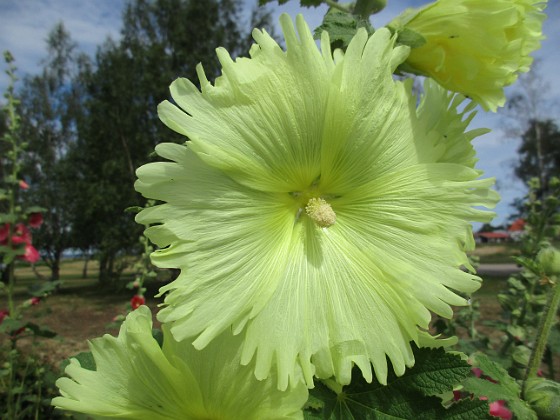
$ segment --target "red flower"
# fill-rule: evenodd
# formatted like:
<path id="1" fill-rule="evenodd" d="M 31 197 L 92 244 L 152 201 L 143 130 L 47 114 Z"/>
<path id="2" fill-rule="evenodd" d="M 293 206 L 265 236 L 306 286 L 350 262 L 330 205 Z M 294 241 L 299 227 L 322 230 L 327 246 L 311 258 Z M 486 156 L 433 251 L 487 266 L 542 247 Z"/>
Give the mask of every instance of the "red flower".
<path id="1" fill-rule="evenodd" d="M 145 304 L 145 299 L 143 296 L 139 295 L 134 295 L 130 301 L 131 305 L 133 311 L 142 305 Z"/>
<path id="2" fill-rule="evenodd" d="M 505 401 L 503 400 L 497 400 L 499 401 L 492 402 L 490 405 L 490 412 L 489 410 L 490 415 L 495 416 L 493 417 L 498 417 L 504 420 L 511 420 L 512 416 L 512 412 L 505 406 Z"/>
<path id="3" fill-rule="evenodd" d="M 40 302 L 40 298 L 38 297 L 32 297 L 30 300 L 30 304 L 33 306 L 39 304 Z"/>
<path id="4" fill-rule="evenodd" d="M 31 246 L 31 242 L 32 238 L 28 228 L 24 225 L 24 224 L 20 223 L 16 225 L 14 233 L 12 237 L 12 243 L 15 244 L 20 244 L 24 243 Z"/>
<path id="5" fill-rule="evenodd" d="M 37 250 L 33 245 L 27 244 L 26 243 L 25 250 L 25 254 L 18 257 L 19 258 L 30 263 L 35 263 L 40 260 L 40 256 Z"/>
<path id="6" fill-rule="evenodd" d="M 23 190 L 27 190 L 29 188 L 29 184 L 27 184 L 24 180 L 20 180 L 19 183 L 19 187 Z"/>
<path id="7" fill-rule="evenodd" d="M 29 220 L 28 222 L 30 227 L 35 228 L 36 228 L 40 227 L 43 222 L 43 218 L 42 213 L 33 213 L 29 216 Z"/>
<path id="8" fill-rule="evenodd" d="M 0 227 L 0 244 L 4 245 L 8 242 L 7 241 L 9 230 L 9 223 L 8 225 L 7 223 Z"/>
<path id="9" fill-rule="evenodd" d="M 0 313 L 0 325 L 6 317 L 9 316 L 9 311 L 7 310 L 1 310 Z"/>

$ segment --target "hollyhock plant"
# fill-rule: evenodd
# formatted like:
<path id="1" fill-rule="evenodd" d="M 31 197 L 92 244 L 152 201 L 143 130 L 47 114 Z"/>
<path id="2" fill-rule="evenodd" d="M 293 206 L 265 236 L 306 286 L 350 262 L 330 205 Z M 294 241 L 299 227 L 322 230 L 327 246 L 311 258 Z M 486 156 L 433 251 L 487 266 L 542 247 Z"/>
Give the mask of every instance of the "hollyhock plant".
<path id="1" fill-rule="evenodd" d="M 539 48 L 542 38 L 542 24 L 545 17 L 543 11 L 547 0 L 439 0 L 417 10 L 408 10 L 388 25 L 393 30 L 399 32 L 406 30 L 417 34 L 421 40 L 411 52 L 406 61 L 407 69 L 433 78 L 450 90 L 462 93 L 474 99 L 486 110 L 494 111 L 505 103 L 504 87 L 513 83 L 520 73 L 529 71 L 533 58 L 528 55 Z"/>
<path id="2" fill-rule="evenodd" d="M 76 359 L 72 359 L 65 371 L 70 378 L 59 378 L 56 383 L 62 395 L 53 399 L 52 404 L 59 408 L 104 418 L 148 419 L 303 419 L 302 408 L 308 397 L 306 386 L 301 382 L 287 392 L 281 392 L 276 389 L 274 374 L 268 381 L 259 382 L 254 378 L 251 366 L 240 365 L 241 336 L 233 336 L 231 331 L 225 331 L 202 351 L 196 350 L 189 340 L 177 342 L 170 333 L 168 325 L 163 326 L 164 341 L 162 349 L 152 335 L 152 314 L 146 306 L 142 306 L 130 313 L 121 327 L 117 338 L 108 335 L 91 341 L 90 346 L 96 366 L 95 371 L 84 369 Z"/>
<path id="3" fill-rule="evenodd" d="M 155 151 L 170 162 L 154 162 L 139 168 L 136 189 L 147 197 L 166 202 L 138 213 L 137 222 L 149 225 L 146 235 L 161 248 L 151 256 L 155 266 L 182 269 L 179 278 L 161 289 L 166 305 L 157 318 L 168 324 L 175 341 L 190 340 L 195 348 L 204 349 L 233 324 L 234 333 L 243 336 L 241 364 L 254 362 L 255 376 L 262 380 L 277 371 L 280 390 L 295 382 L 302 368 L 306 383 L 312 387 L 314 376 L 348 384 L 355 364 L 369 382 L 374 372 L 379 383 L 386 383 L 389 359 L 397 376 L 414 364 L 410 343 L 438 345 L 427 332 L 432 312 L 451 318 L 451 305 L 466 305 L 466 300 L 454 292 L 471 293 L 480 287 L 480 279 L 460 268 L 471 267 L 464 252 L 474 246 L 470 221 L 488 222 L 494 215 L 478 206 L 492 207 L 499 197 L 490 189 L 493 179 L 482 179 L 470 141 L 485 130 L 467 131 L 474 103 L 458 110 L 465 98 L 450 94 L 429 80 L 418 108 L 411 83 L 393 80 L 393 72 L 409 55 L 409 47 L 397 45 L 389 30 L 382 27 L 371 36 L 360 28 L 345 52 L 331 53 L 328 33 L 323 33 L 319 50 L 302 16 L 296 18 L 297 33 L 289 16 L 280 17 L 287 48 L 286 52 L 264 31 L 254 29 L 250 57 L 233 61 L 224 49 L 217 50 L 223 73 L 212 86 L 200 65 L 197 69 L 201 91 L 190 80 L 178 79 L 170 86 L 174 104 L 166 101 L 158 107 L 161 121 L 190 140 L 186 145 L 160 144 Z"/>

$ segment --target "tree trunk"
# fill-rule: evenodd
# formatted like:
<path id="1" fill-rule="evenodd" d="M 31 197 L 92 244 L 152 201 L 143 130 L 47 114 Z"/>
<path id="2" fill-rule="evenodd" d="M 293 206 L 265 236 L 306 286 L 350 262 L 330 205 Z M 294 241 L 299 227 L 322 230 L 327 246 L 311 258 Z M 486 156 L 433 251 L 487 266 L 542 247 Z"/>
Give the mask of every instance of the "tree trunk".
<path id="1" fill-rule="evenodd" d="M 82 271 L 82 279 L 86 279 L 88 276 L 88 265 L 91 258 L 91 254 L 88 252 L 85 257 L 84 263 Z"/>

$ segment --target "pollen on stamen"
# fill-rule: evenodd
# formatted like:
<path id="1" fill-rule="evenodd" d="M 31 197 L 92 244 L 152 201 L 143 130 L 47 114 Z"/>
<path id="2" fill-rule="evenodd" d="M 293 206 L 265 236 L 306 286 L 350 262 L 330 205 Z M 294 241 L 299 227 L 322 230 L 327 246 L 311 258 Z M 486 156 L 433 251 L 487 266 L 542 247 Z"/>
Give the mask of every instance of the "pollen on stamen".
<path id="1" fill-rule="evenodd" d="M 336 220 L 336 215 L 331 206 L 328 202 L 321 198 L 311 198 L 308 202 L 305 209 L 308 216 L 320 227 L 324 228 L 332 226 Z"/>

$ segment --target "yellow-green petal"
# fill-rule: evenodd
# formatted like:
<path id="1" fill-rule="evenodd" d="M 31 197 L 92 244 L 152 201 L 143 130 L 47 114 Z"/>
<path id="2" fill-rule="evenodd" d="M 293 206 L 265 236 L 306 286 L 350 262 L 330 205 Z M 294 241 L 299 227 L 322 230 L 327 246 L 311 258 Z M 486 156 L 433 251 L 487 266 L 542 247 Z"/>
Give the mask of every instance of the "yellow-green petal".
<path id="1" fill-rule="evenodd" d="M 152 318 L 149 308 L 142 306 L 127 316 L 117 338 L 108 335 L 91 341 L 90 346 L 96 365 L 96 371 L 83 369 L 77 360 L 73 359 L 65 371 L 69 377 L 60 378 L 57 383 L 62 396 L 54 398 L 52 404 L 58 408 L 92 415 L 98 418 L 157 419 L 264 419 L 303 419 L 301 409 L 307 398 L 306 386 L 300 382 L 285 392 L 278 392 L 274 378 L 259 382 L 254 377 L 252 367 L 240 365 L 240 338 L 226 331 L 203 351 L 196 350 L 189 341 L 176 342 L 164 325 L 164 343 L 161 349 L 152 335 Z"/>
<path id="2" fill-rule="evenodd" d="M 390 368 L 399 374 L 414 363 L 410 342 L 427 343 L 425 332 L 433 312 L 450 318 L 453 305 L 467 304 L 456 292 L 471 293 L 479 287 L 481 279 L 462 270 L 470 265 L 464 252 L 473 245 L 471 221 L 489 221 L 493 214 L 479 207 L 493 207 L 498 197 L 490 188 L 494 180 L 481 180 L 470 141 L 482 131 L 466 132 L 473 105 L 462 108 L 463 97 L 450 94 L 434 83 L 428 82 L 418 108 L 409 82 L 394 81 L 392 72 L 407 56 L 409 47 L 397 46 L 395 37 L 383 27 L 370 37 L 360 29 L 344 54 L 338 50 L 332 60 L 327 33 L 323 33 L 320 53 L 301 17 L 297 19 L 298 36 L 285 16 L 282 20 L 288 50 L 284 53 L 267 34 L 256 30 L 251 57 L 231 62 L 220 52 L 226 74 L 212 85 L 201 76 L 202 93 L 189 82 L 180 80 L 172 88 L 172 96 L 183 111 L 169 103 L 161 106 L 160 114 L 168 126 L 190 137 L 186 145 L 160 145 L 155 150 L 169 162 L 152 163 L 138 169 L 137 191 L 165 203 L 139 213 L 138 223 L 154 225 L 145 232 L 160 248 L 152 257 L 156 265 L 181 269 L 180 277 L 160 290 L 167 295 L 158 320 L 172 324 L 171 332 L 177 340 L 191 340 L 196 348 L 204 348 L 229 327 L 243 338 L 241 363 L 254 363 L 254 373 L 259 380 L 275 374 L 281 390 L 296 382 L 302 373 L 309 387 L 316 376 L 348 384 L 353 365 L 357 365 L 368 380 L 374 376 L 384 383 Z"/>

